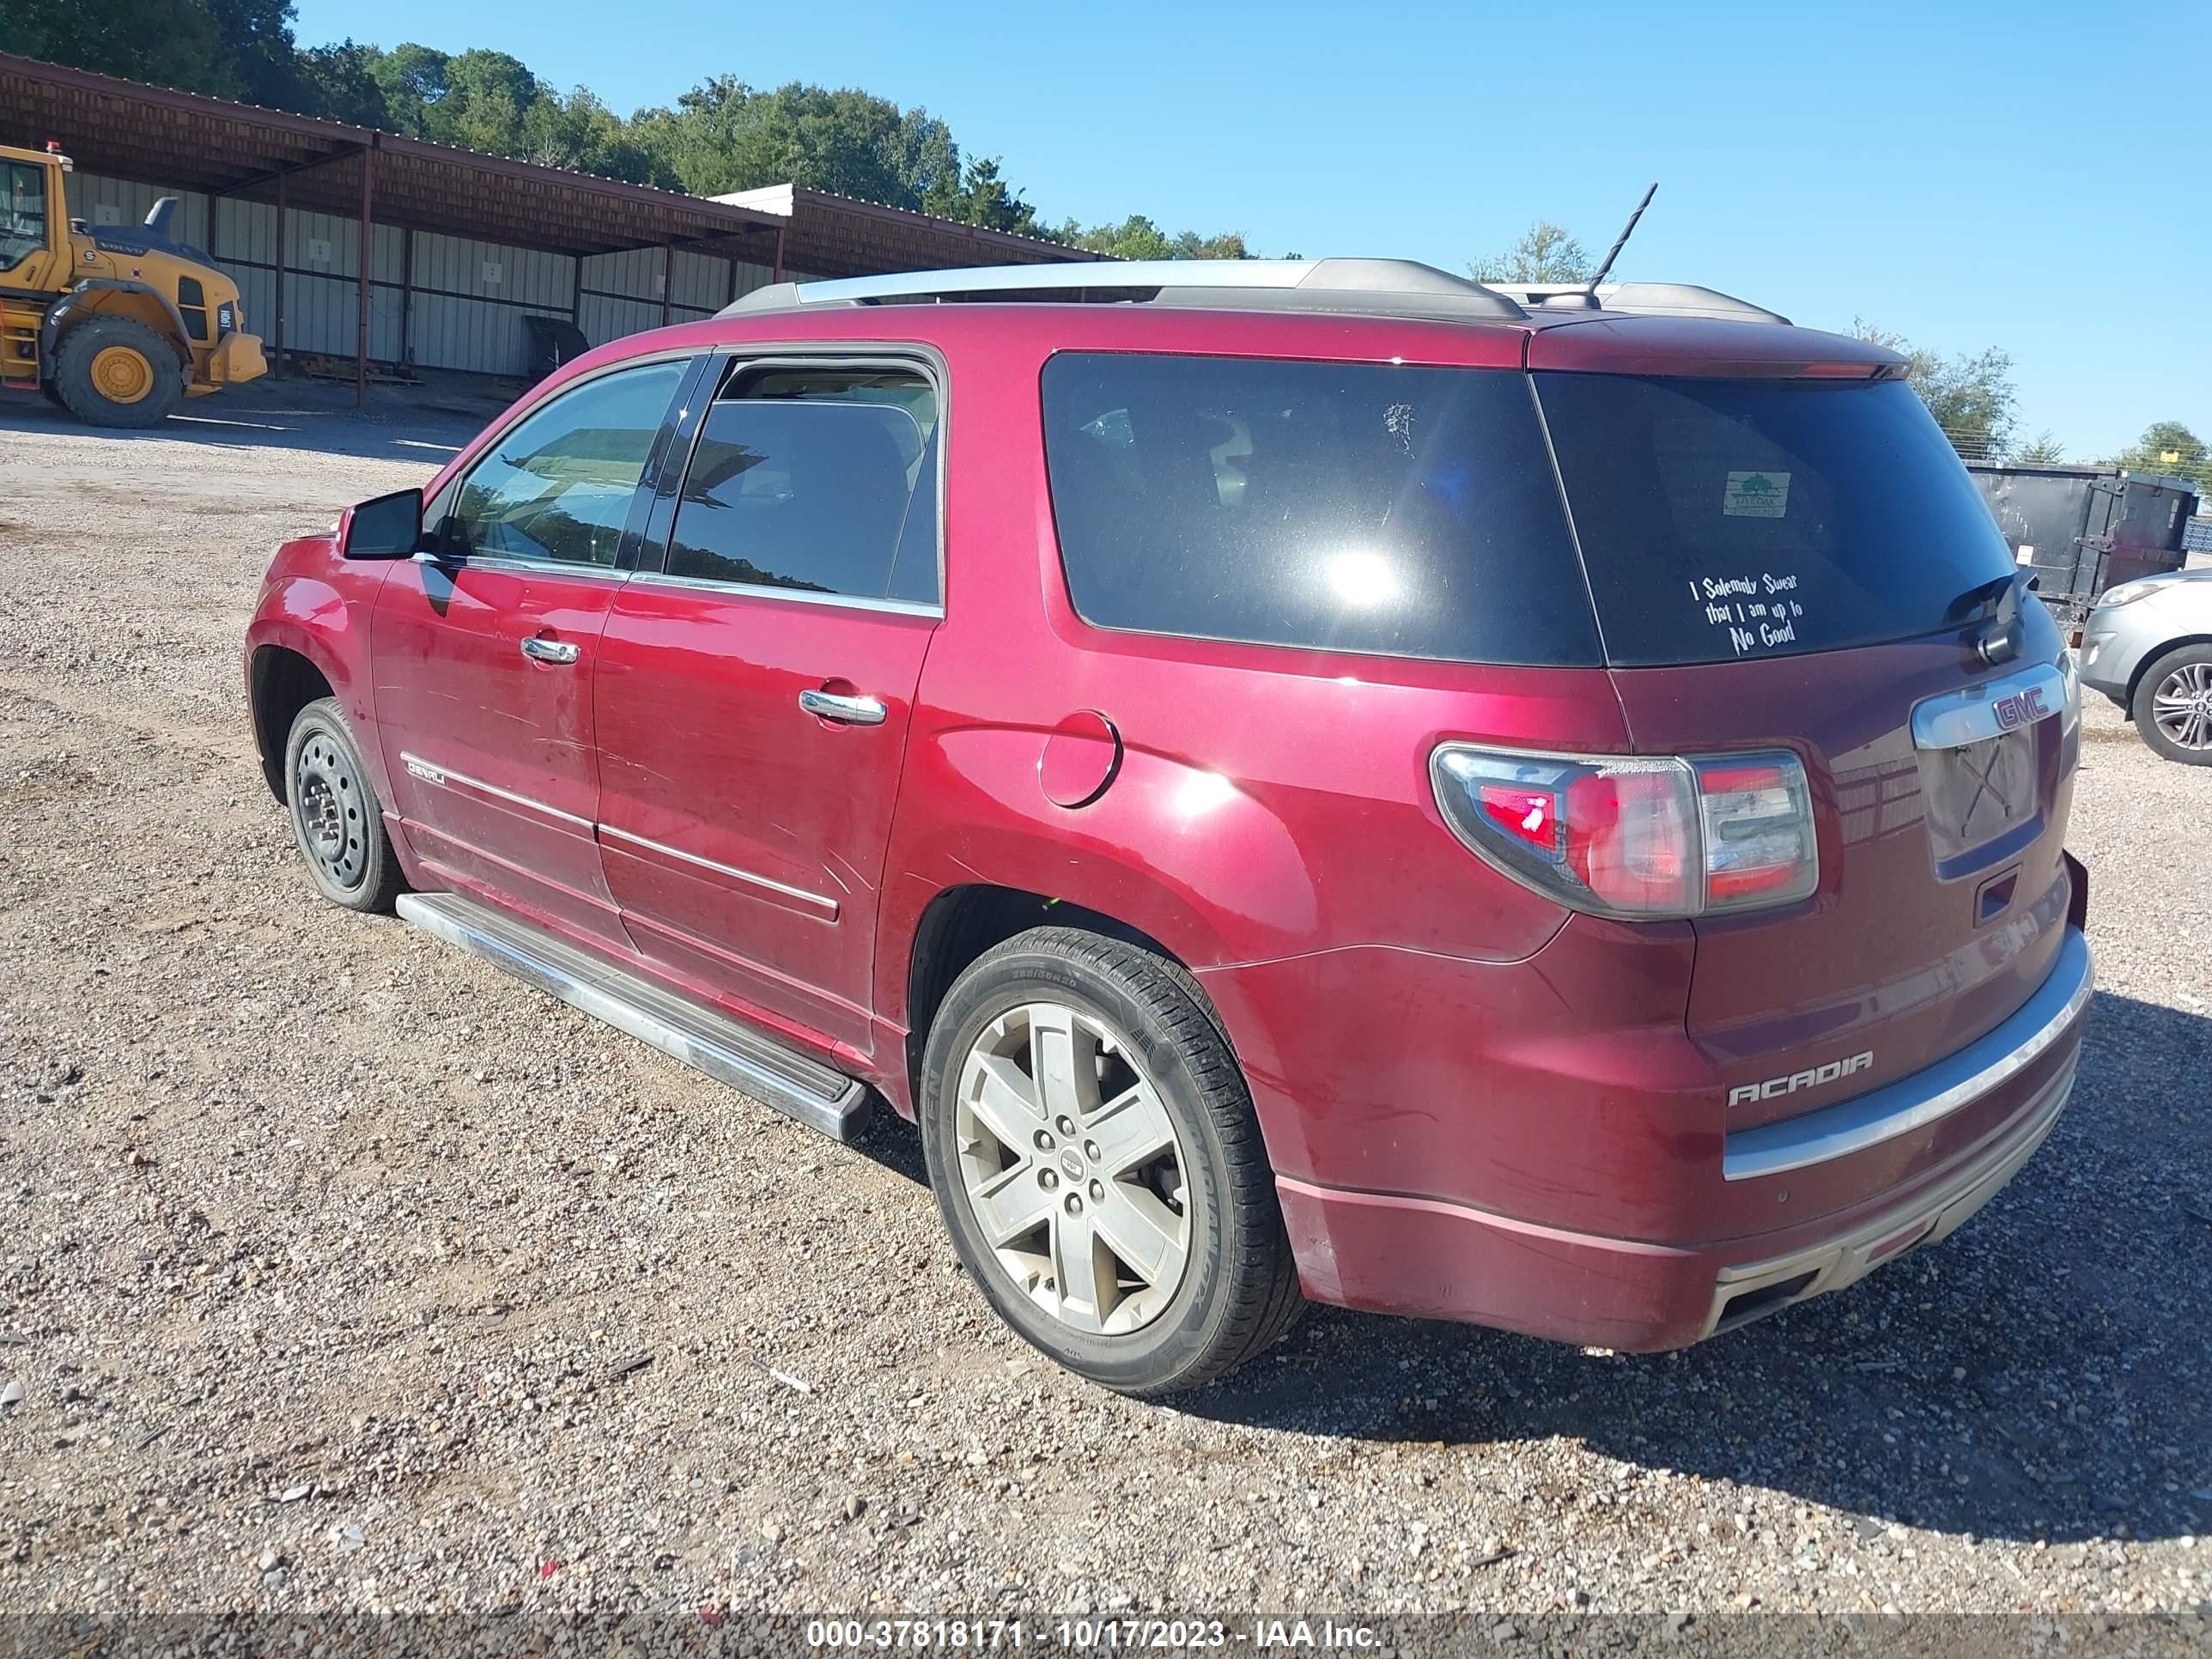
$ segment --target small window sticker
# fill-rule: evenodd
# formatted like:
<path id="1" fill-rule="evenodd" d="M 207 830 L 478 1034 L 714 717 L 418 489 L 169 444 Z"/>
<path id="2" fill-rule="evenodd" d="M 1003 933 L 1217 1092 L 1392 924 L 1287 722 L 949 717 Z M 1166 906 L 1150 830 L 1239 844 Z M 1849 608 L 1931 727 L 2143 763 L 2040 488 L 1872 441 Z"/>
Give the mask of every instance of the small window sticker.
<path id="1" fill-rule="evenodd" d="M 1731 471 L 1727 474 L 1723 511 L 1725 516 L 1780 519 L 1785 516 L 1791 474 L 1779 471 Z"/>

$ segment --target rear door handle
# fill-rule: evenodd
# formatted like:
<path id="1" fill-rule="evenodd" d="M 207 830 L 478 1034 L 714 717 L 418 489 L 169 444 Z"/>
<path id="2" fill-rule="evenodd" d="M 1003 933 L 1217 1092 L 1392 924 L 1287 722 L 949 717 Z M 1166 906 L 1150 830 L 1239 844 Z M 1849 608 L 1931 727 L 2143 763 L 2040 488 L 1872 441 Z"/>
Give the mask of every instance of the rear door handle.
<path id="1" fill-rule="evenodd" d="M 576 643 L 536 636 L 521 639 L 520 650 L 526 657 L 542 663 L 564 665 L 575 664 L 580 657 L 580 647 Z"/>
<path id="2" fill-rule="evenodd" d="M 854 726 L 876 726 L 884 723 L 887 708 L 880 699 L 863 695 L 843 695 L 811 689 L 799 691 L 797 701 L 802 710 L 818 718 Z"/>

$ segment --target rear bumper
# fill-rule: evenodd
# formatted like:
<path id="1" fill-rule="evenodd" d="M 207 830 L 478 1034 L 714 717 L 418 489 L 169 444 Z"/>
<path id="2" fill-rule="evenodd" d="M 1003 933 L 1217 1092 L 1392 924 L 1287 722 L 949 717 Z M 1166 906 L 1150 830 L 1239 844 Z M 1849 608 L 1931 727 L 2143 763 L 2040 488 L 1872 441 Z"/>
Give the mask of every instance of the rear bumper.
<path id="1" fill-rule="evenodd" d="M 1435 1197 L 1353 1190 L 1299 1178 L 1278 1178 L 1279 1193 L 1307 1293 L 1316 1299 L 1379 1311 L 1469 1321 L 1583 1345 L 1640 1352 L 1679 1347 L 1813 1296 L 1842 1287 L 1915 1247 L 1947 1237 L 2009 1180 L 2046 1137 L 2073 1088 L 2092 974 L 2087 946 L 2071 927 L 2045 986 L 2005 1023 L 1943 1063 L 1835 1108 L 1725 1137 L 1720 1152 L 1726 1184 L 1789 1214 L 1790 1201 L 1858 1185 L 1859 1196 L 1795 1224 L 1713 1239 L 1621 1238 L 1540 1224 Z"/>

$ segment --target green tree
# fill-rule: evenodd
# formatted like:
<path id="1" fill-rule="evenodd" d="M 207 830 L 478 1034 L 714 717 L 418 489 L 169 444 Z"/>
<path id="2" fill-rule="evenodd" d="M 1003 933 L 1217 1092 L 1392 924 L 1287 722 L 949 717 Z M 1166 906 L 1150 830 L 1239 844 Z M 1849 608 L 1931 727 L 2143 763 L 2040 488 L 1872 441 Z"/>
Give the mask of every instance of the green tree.
<path id="1" fill-rule="evenodd" d="M 1908 360 L 1907 379 L 1964 459 L 2004 459 L 2014 427 L 2017 391 L 2011 377 L 2013 363 L 2009 354 L 1992 347 L 1975 355 L 1962 354 L 1950 357 L 1912 345 L 1900 336 L 1861 319 L 1855 319 L 1850 331 L 1854 337 L 1899 353 Z"/>
<path id="2" fill-rule="evenodd" d="M 449 54 L 413 43 L 404 43 L 388 52 L 380 53 L 369 68 L 384 96 L 392 131 L 417 138 L 429 137 L 430 110 L 447 92 L 451 62 Z"/>
<path id="3" fill-rule="evenodd" d="M 2016 447 L 2008 459 L 2017 465 L 2040 466 L 2056 466 L 2064 465 L 2066 458 L 2064 446 L 2053 432 L 2046 429 L 2026 443 Z"/>
<path id="4" fill-rule="evenodd" d="M 290 106 L 301 112 L 362 126 L 392 130 L 392 121 L 383 88 L 374 70 L 382 54 L 374 46 L 358 45 L 349 39 L 342 43 L 301 51 L 296 56 L 294 76 L 297 94 Z"/>
<path id="5" fill-rule="evenodd" d="M 290 0 L 201 0 L 215 21 L 222 46 L 226 66 L 236 95 L 246 101 L 279 107 L 295 107 L 300 94 L 296 47 L 291 27 L 295 9 Z"/>
<path id="6" fill-rule="evenodd" d="M 2212 454 L 2204 441 L 2186 425 L 2178 421 L 2164 420 L 2151 424 L 2140 438 L 2111 463 L 2138 473 L 2179 479 L 2192 484 L 2200 495 L 2212 495 Z"/>
<path id="7" fill-rule="evenodd" d="M 1587 281 L 1595 270 L 1593 260 L 1581 243 L 1565 228 L 1547 220 L 1534 223 L 1512 246 L 1504 252 L 1470 262 L 1469 275 L 1477 282 L 1508 282 L 1516 283 L 1559 283 Z"/>
<path id="8" fill-rule="evenodd" d="M 1048 234 L 1054 240 L 1126 260 L 1240 259 L 1254 257 L 1240 232 L 1221 232 L 1206 237 L 1188 230 L 1170 236 L 1146 215 L 1131 215 L 1121 222 L 1085 228 L 1072 218 Z"/>
<path id="9" fill-rule="evenodd" d="M 203 0 L 0 0 L 0 43 L 7 51 L 102 73 L 192 90 L 227 94 L 238 91 L 219 26 Z"/>
<path id="10" fill-rule="evenodd" d="M 681 187 L 696 195 L 714 195 L 787 182 L 914 210 L 922 210 L 926 196 L 942 205 L 956 199 L 962 186 L 957 150 L 943 123 L 865 92 L 794 82 L 770 90 L 754 89 L 732 76 L 714 77 L 679 96 L 675 107 L 641 110 L 630 124 L 637 140 L 660 160 Z"/>
<path id="11" fill-rule="evenodd" d="M 998 157 L 975 159 L 968 163 L 962 189 L 950 216 L 963 222 L 992 229 L 1034 235 L 1038 229 L 1034 209 L 1001 179 Z"/>

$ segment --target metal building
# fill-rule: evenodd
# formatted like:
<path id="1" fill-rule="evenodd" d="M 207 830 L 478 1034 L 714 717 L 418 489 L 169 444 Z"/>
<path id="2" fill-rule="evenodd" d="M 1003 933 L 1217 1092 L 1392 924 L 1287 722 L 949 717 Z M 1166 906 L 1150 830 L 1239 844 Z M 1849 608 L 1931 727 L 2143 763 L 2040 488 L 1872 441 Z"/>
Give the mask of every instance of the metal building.
<path id="1" fill-rule="evenodd" d="M 526 376 L 533 366 L 529 316 L 574 325 L 589 343 L 714 312 L 755 287 L 797 277 L 872 275 L 948 266 L 1097 258 L 1085 251 L 790 186 L 713 200 L 467 151 L 386 133 L 110 77 L 0 52 L 0 137 L 33 148 L 54 140 L 75 160 L 69 210 L 91 224 L 136 224 L 161 195 L 180 198 L 173 234 L 200 248 L 239 282 L 246 319 L 276 364 L 305 352 L 349 360 L 363 398 L 372 363 Z"/>

